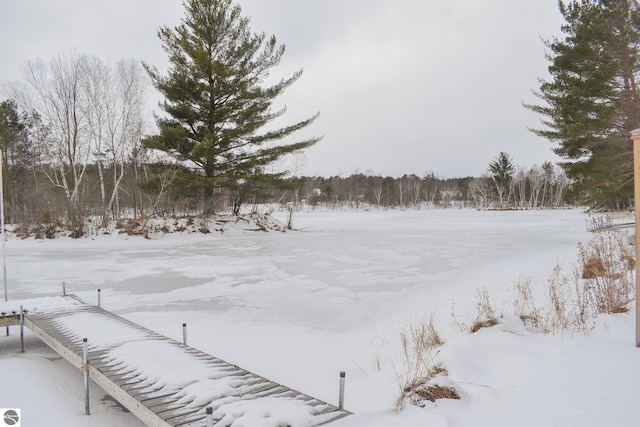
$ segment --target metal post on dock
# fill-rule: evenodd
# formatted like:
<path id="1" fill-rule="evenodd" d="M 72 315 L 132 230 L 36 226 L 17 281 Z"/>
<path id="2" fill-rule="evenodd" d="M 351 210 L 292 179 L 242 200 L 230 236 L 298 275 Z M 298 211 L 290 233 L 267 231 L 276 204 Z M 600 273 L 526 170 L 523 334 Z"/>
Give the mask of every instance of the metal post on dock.
<path id="1" fill-rule="evenodd" d="M 89 394 L 89 375 L 88 352 L 88 342 L 87 338 L 83 338 L 83 368 L 82 366 L 84 380 L 85 398 L 85 415 L 90 415 Z"/>
<path id="2" fill-rule="evenodd" d="M 101 306 L 101 289 L 98 289 L 98 303 L 97 305 L 99 309 Z"/>
<path id="3" fill-rule="evenodd" d="M 183 332 L 183 343 L 186 347 L 187 343 L 187 324 L 185 323 L 182 324 Z"/>
<path id="4" fill-rule="evenodd" d="M 206 410 L 206 426 L 209 427 L 213 427 L 213 411 L 212 407 L 207 407 Z"/>
<path id="5" fill-rule="evenodd" d="M 341 371 L 340 374 L 339 398 L 339 402 L 338 407 L 340 410 L 344 409 L 344 397 L 346 373 L 343 371 Z"/>
<path id="6" fill-rule="evenodd" d="M 64 281 L 62 282 L 63 296 L 66 296 L 66 285 Z"/>
<path id="7" fill-rule="evenodd" d="M 20 305 L 20 318 L 19 322 L 20 328 L 20 337 L 21 349 L 21 353 L 24 353 L 24 310 L 23 305 Z"/>

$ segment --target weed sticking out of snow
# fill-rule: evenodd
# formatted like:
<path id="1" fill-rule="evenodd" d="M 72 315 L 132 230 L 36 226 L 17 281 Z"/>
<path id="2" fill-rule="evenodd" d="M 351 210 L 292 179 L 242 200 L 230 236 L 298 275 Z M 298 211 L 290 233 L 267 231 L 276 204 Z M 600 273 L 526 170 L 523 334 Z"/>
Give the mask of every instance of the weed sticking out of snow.
<path id="1" fill-rule="evenodd" d="M 578 263 L 570 266 L 568 273 L 558 264 L 554 267 L 544 290 L 544 299 L 540 301 L 530 279 L 520 279 L 514 287 L 513 314 L 519 317 L 530 332 L 551 333 L 561 333 L 568 330 L 574 332 L 580 331 L 587 332 L 592 328 L 596 317 L 601 314 L 628 313 L 630 305 L 635 299 L 635 285 L 633 248 L 628 242 L 626 235 L 614 230 L 608 230 L 600 233 L 588 243 L 578 245 Z M 474 333 L 483 328 L 497 325 L 505 313 L 497 314 L 496 305 L 487 289 L 485 288 L 477 292 L 476 301 L 477 314 L 469 330 Z M 459 325 L 456 314 L 452 312 L 453 320 Z"/>
<path id="2" fill-rule="evenodd" d="M 571 266 L 569 273 L 565 273 L 560 265 L 556 265 L 548 281 L 546 291 L 546 300 L 540 308 L 535 307 L 530 291 L 519 292 L 520 300 L 516 305 L 527 308 L 528 310 L 514 313 L 528 320 L 533 318 L 534 323 L 524 321 L 532 330 L 550 333 L 561 333 L 565 331 L 590 331 L 598 315 L 622 313 L 629 311 L 630 305 L 635 298 L 634 249 L 629 243 L 625 234 L 615 230 L 599 232 L 594 238 L 585 244 L 578 244 L 578 262 Z"/>
<path id="3" fill-rule="evenodd" d="M 477 312 L 475 320 L 470 328 L 471 332 L 476 332 L 483 328 L 495 326 L 497 323 L 495 308 L 487 289 L 483 288 L 477 295 L 477 302 L 476 306 Z"/>
<path id="4" fill-rule="evenodd" d="M 579 244 L 579 261 L 582 267 L 581 283 L 583 287 L 579 290 L 584 294 L 588 304 L 593 312 L 610 314 L 615 313 L 623 313 L 629 311 L 629 305 L 634 298 L 635 282 L 635 261 L 634 250 L 623 233 L 615 231 L 597 233 L 595 238 L 586 245 Z"/>
<path id="5" fill-rule="evenodd" d="M 588 243 L 578 245 L 578 263 L 571 266 L 568 276 L 560 265 L 556 265 L 547 283 L 543 302 L 538 302 L 530 279 L 519 279 L 514 288 L 513 317 L 498 312 L 489 291 L 485 288 L 478 291 L 476 297 L 476 316 L 471 326 L 467 328 L 459 322 L 455 308 L 451 308 L 454 325 L 462 325 L 459 329 L 476 333 L 482 329 L 502 325 L 505 332 L 512 332 L 524 328 L 531 333 L 562 334 L 566 331 L 587 333 L 595 326 L 598 315 L 607 315 L 627 312 L 631 303 L 635 298 L 634 275 L 635 260 L 632 249 L 625 234 L 614 230 L 602 231 Z M 396 370 L 396 377 L 401 390 L 396 406 L 398 410 L 403 409 L 407 402 L 424 408 L 426 401 L 434 402 L 439 399 L 460 399 L 460 395 L 448 376 L 443 361 L 439 359 L 439 349 L 444 343 L 434 326 L 432 317 L 428 319 L 416 320 L 401 331 L 403 366 L 401 371 Z M 514 328 L 513 318 L 522 323 Z"/>
<path id="6" fill-rule="evenodd" d="M 401 332 L 402 356 L 402 368 L 395 369 L 397 380 L 402 390 L 396 404 L 396 409 L 401 410 L 406 406 L 407 402 L 417 406 L 424 407 L 426 401 L 434 402 L 438 399 L 456 399 L 460 398 L 455 388 L 447 378 L 448 372 L 438 357 L 439 347 L 445 343 L 433 325 L 433 317 L 416 319 L 405 326 Z"/>

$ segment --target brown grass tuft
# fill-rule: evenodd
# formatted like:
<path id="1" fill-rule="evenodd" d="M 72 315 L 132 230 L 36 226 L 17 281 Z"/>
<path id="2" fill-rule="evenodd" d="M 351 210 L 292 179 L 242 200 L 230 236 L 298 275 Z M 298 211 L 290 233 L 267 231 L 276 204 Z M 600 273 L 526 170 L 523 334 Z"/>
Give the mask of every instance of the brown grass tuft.
<path id="1" fill-rule="evenodd" d="M 600 277 L 604 277 L 606 274 L 606 270 L 603 261 L 599 257 L 595 257 L 589 259 L 584 262 L 582 273 L 582 279 L 594 279 Z"/>
<path id="2" fill-rule="evenodd" d="M 635 263 L 634 250 L 628 242 L 626 235 L 618 231 L 611 231 L 605 233 L 601 233 L 587 244 L 579 246 L 579 260 L 583 269 L 582 281 L 579 285 L 584 297 L 594 314 L 605 313 L 621 313 L 629 310 L 629 305 L 635 298 Z"/>
<path id="3" fill-rule="evenodd" d="M 400 369 L 394 366 L 397 382 L 400 387 L 400 395 L 395 406 L 398 410 L 402 409 L 407 402 L 419 406 L 424 406 L 424 400 L 431 400 L 428 396 L 435 399 L 440 395 L 446 395 L 436 390 L 447 388 L 437 384 L 438 380 L 447 376 L 448 372 L 437 359 L 439 348 L 444 342 L 433 325 L 433 318 L 425 319 L 418 319 L 404 327 L 401 333 L 402 355 L 402 365 Z"/>
<path id="4" fill-rule="evenodd" d="M 426 384 L 417 387 L 410 391 L 412 401 L 411 403 L 418 406 L 424 406 L 423 402 L 427 400 L 433 402 L 439 399 L 452 399 L 459 400 L 460 396 L 454 387 L 447 387 L 436 385 L 426 385 Z"/>
<path id="5" fill-rule="evenodd" d="M 498 322 L 493 302 L 487 289 L 483 288 L 482 290 L 478 290 L 476 298 L 477 299 L 476 308 L 477 310 L 476 317 L 470 329 L 473 334 L 483 328 L 495 326 Z"/>
<path id="6" fill-rule="evenodd" d="M 498 324 L 498 323 L 497 319 L 493 318 L 492 318 L 481 321 L 478 321 L 474 322 L 470 329 L 472 333 L 478 332 L 480 329 L 492 327 Z"/>

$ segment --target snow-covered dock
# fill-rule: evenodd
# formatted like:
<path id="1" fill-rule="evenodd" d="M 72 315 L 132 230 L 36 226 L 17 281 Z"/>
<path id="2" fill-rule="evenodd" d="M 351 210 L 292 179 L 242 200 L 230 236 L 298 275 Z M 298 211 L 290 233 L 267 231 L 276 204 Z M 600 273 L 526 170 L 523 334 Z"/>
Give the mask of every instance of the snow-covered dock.
<path id="1" fill-rule="evenodd" d="M 315 426 L 328 423 L 348 415 L 347 411 L 279 384 L 147 329 L 94 305 L 88 304 L 73 296 L 30 299 L 24 308 L 29 310 L 24 317 L 24 325 L 58 353 L 79 369 L 87 369 L 91 379 L 146 424 L 150 426 L 205 426 L 210 421 L 215 426 L 248 425 L 273 426 Z M 88 350 L 88 368 L 83 361 L 85 337 Z"/>

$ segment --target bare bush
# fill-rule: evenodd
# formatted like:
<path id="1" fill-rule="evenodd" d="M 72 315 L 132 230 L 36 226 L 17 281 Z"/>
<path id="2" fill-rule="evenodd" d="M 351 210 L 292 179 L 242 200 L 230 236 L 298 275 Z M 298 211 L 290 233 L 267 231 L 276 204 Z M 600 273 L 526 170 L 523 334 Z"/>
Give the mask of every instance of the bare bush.
<path id="1" fill-rule="evenodd" d="M 559 264 L 554 268 L 543 295 L 537 301 L 530 279 L 520 279 L 516 284 L 513 305 L 514 314 L 518 316 L 530 331 L 546 333 L 561 333 L 565 331 L 588 331 L 597 315 L 626 312 L 635 297 L 634 252 L 624 233 L 613 230 L 599 234 L 585 245 L 579 245 L 578 263 L 572 265 L 567 275 Z M 443 398 L 456 399 L 461 398 L 448 377 L 448 372 L 438 359 L 439 349 L 443 342 L 433 325 L 433 317 L 409 324 L 401 331 L 402 355 L 402 369 L 394 368 L 401 392 L 395 407 L 400 410 L 408 403 L 419 406 L 425 406 L 425 402 Z M 495 306 L 487 289 L 477 291 L 476 316 L 470 332 L 497 325 L 501 316 L 496 315 Z M 455 325 L 461 326 L 452 304 L 451 316 Z"/>
<path id="2" fill-rule="evenodd" d="M 635 266 L 634 249 L 630 244 L 625 233 L 615 230 L 610 230 L 600 233 L 587 243 L 578 245 L 578 261 L 565 271 L 559 264 L 555 266 L 545 288 L 544 296 L 536 299 L 532 286 L 531 279 L 519 279 L 514 288 L 513 313 L 523 321 L 529 331 L 547 333 L 559 333 L 566 330 L 577 331 L 586 331 L 590 329 L 596 316 L 600 314 L 614 314 L 628 311 L 630 303 L 635 299 Z M 486 288 L 477 292 L 476 303 L 477 314 L 470 330 L 475 333 L 482 328 L 496 325 L 500 316 L 496 315 L 495 304 Z M 455 313 L 451 313 L 454 322 L 459 325 Z"/>
<path id="3" fill-rule="evenodd" d="M 634 251 L 623 233 L 616 231 L 610 231 L 597 234 L 587 245 L 579 245 L 579 260 L 582 271 L 581 279 L 587 302 L 593 309 L 595 313 L 620 313 L 628 311 L 630 302 L 635 298 L 634 291 L 635 275 L 634 277 L 635 262 Z"/>
<path id="4" fill-rule="evenodd" d="M 398 410 L 402 409 L 408 402 L 414 405 L 423 406 L 425 400 L 433 401 L 438 398 L 450 398 L 459 399 L 458 395 L 454 388 L 438 383 L 449 374 L 438 359 L 438 348 L 444 343 L 433 324 L 433 316 L 428 319 L 417 319 L 413 322 L 405 326 L 401 332 L 402 358 L 402 364 L 401 368 L 394 367 L 397 381 L 400 387 L 400 395 L 396 404 Z"/>
<path id="5" fill-rule="evenodd" d="M 521 279 L 516 283 L 515 290 L 516 295 L 513 304 L 514 310 L 514 314 L 520 318 L 529 330 L 544 331 L 542 309 L 537 306 L 531 286 L 531 278 L 524 278 L 526 279 Z"/>
<path id="6" fill-rule="evenodd" d="M 477 300 L 476 307 L 477 311 L 476 318 L 471 327 L 471 332 L 475 333 L 482 328 L 495 326 L 498 322 L 493 302 L 487 289 L 485 288 L 477 292 Z"/>
<path id="7" fill-rule="evenodd" d="M 551 332 L 555 333 L 559 331 L 573 326 L 574 329 L 581 329 L 586 323 L 587 315 L 581 315 L 581 310 L 570 310 L 571 301 L 584 308 L 584 304 L 576 303 L 580 297 L 579 287 L 572 288 L 568 280 L 564 275 L 560 265 L 556 265 L 553 270 L 552 274 L 547 283 L 547 296 L 546 312 L 544 319 L 545 325 L 544 332 Z"/>
<path id="8" fill-rule="evenodd" d="M 613 229 L 599 234 L 587 243 L 578 245 L 578 263 L 573 264 L 569 273 L 565 272 L 560 265 L 556 265 L 547 283 L 545 300 L 540 306 L 536 306 L 531 287 L 530 281 L 520 281 L 516 286 L 516 297 L 514 301 L 514 314 L 518 315 L 529 329 L 536 332 L 557 333 L 565 330 L 586 331 L 591 327 L 593 319 L 599 314 L 609 314 L 627 312 L 629 305 L 634 299 L 635 281 L 634 272 L 635 262 L 633 249 L 628 242 L 625 234 Z M 481 295 L 479 304 L 484 304 L 488 297 Z"/>

